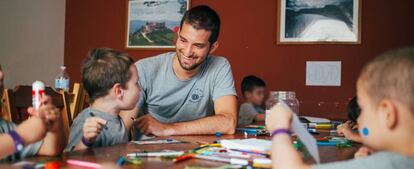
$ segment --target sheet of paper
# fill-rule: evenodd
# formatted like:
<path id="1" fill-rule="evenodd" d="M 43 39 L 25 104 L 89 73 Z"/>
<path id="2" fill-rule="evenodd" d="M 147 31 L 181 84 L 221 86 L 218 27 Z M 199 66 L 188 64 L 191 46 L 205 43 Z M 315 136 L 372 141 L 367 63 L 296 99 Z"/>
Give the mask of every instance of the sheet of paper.
<path id="1" fill-rule="evenodd" d="M 341 86 L 341 61 L 307 61 L 306 64 L 306 85 L 309 86 Z"/>
<path id="2" fill-rule="evenodd" d="M 312 123 L 330 123 L 331 121 L 329 119 L 317 117 L 305 116 L 301 116 L 301 117 L 306 119 Z"/>
<path id="3" fill-rule="evenodd" d="M 319 151 L 318 152 L 317 142 L 315 138 L 309 133 L 307 129 L 303 126 L 298 117 L 294 112 L 293 114 L 291 127 L 294 134 L 295 133 L 297 136 L 305 146 L 309 153 L 319 165 L 320 162 Z M 278 104 L 280 104 L 286 109 L 292 112 L 293 112 L 283 101 Z"/>

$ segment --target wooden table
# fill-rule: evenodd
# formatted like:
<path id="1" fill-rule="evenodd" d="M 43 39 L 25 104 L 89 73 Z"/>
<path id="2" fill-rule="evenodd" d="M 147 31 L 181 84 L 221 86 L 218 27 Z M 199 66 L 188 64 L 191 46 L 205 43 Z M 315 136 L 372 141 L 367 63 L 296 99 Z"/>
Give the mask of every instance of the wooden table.
<path id="1" fill-rule="evenodd" d="M 212 135 L 204 135 L 200 136 L 179 136 L 167 137 L 170 138 L 190 142 L 188 143 L 168 144 L 160 145 L 139 145 L 132 143 L 117 145 L 109 147 L 97 148 L 81 151 L 66 153 L 59 157 L 36 157 L 25 159 L 29 161 L 54 160 L 60 161 L 62 168 L 81 168 L 74 166 L 68 165 L 64 162 L 69 159 L 74 159 L 102 163 L 106 162 L 115 163 L 118 158 L 122 155 L 126 155 L 127 153 L 134 152 L 141 150 L 161 150 L 165 149 L 174 150 L 189 150 L 199 146 L 201 144 L 214 142 L 217 138 Z M 224 165 L 224 163 L 196 159 L 192 159 L 175 164 L 171 161 L 162 160 L 157 158 L 145 158 L 143 164 L 139 165 L 125 164 L 122 168 L 138 168 L 142 169 L 149 168 L 153 169 L 160 168 L 183 168 L 186 166 L 192 166 L 215 167 Z M 351 159 L 356 151 L 359 147 L 359 144 L 350 148 L 320 147 L 319 150 L 322 163 Z M 234 139 L 247 138 L 241 133 L 237 133 L 234 135 L 223 135 L 220 139 Z M 0 168 L 10 168 L 10 164 L 1 164 Z M 256 138 L 269 139 L 271 137 L 260 136 Z M 306 160 L 311 161 L 309 156 Z M 316 135 L 316 137 L 320 137 L 323 135 Z M 166 139 L 164 138 L 156 138 L 159 139 Z M 249 136 L 250 139 L 253 136 Z"/>

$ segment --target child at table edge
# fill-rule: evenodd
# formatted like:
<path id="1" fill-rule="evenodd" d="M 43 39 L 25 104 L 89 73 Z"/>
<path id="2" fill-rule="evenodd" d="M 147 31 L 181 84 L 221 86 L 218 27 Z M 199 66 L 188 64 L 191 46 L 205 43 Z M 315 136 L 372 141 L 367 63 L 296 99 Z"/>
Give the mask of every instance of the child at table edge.
<path id="1" fill-rule="evenodd" d="M 68 143 L 65 149 L 65 152 L 85 149 L 93 147 L 101 147 L 124 143 L 128 142 L 129 131 L 125 126 L 124 122 L 119 115 L 120 111 L 133 109 L 137 102 L 139 97 L 140 91 L 138 83 L 138 77 L 137 70 L 131 58 L 126 54 L 107 48 L 98 48 L 90 51 L 82 66 L 82 82 L 87 92 L 91 102 L 90 106 L 82 111 L 75 119 L 72 124 Z"/>
<path id="2" fill-rule="evenodd" d="M 273 134 L 272 143 L 272 160 L 273 168 L 292 169 L 305 169 L 314 168 L 319 169 L 332 168 L 336 169 L 349 168 L 358 168 L 365 169 L 369 168 L 382 169 L 391 169 L 395 168 L 404 169 L 414 168 L 414 148 L 413 144 L 414 136 L 414 106 L 412 105 L 414 97 L 414 46 L 411 46 L 386 52 L 376 58 L 364 67 L 357 82 L 357 91 L 358 103 L 361 108 L 361 113 L 358 119 L 359 130 L 362 135 L 362 143 L 376 151 L 373 155 L 367 156 L 345 161 L 323 164 L 312 166 L 305 163 L 297 151 L 293 147 L 289 131 L 291 124 L 292 113 L 285 110 L 281 105 L 277 105 L 272 108 L 266 118 L 266 126 Z"/>
<path id="3" fill-rule="evenodd" d="M 249 125 L 254 122 L 257 121 L 265 121 L 265 111 L 261 106 L 265 105 L 264 104 L 265 98 L 265 82 L 261 79 L 255 76 L 251 75 L 246 77 L 242 79 L 241 88 L 242 94 L 245 98 L 246 100 L 247 101 L 240 105 L 240 107 L 238 121 L 238 126 L 244 126 Z"/>
<path id="4" fill-rule="evenodd" d="M 357 98 L 356 96 L 352 98 L 348 104 L 347 108 L 348 116 L 348 121 L 347 121 L 344 123 L 337 126 L 337 133 L 342 136 L 343 136 L 347 139 L 356 142 L 361 143 L 362 141 L 361 135 L 357 132 L 353 131 L 358 128 L 357 119 L 359 117 L 360 113 L 360 109 L 357 102 Z"/>
<path id="5" fill-rule="evenodd" d="M 30 107 L 27 112 L 33 116 L 18 125 L 0 118 L 0 161 L 11 161 L 20 160 L 26 157 L 37 155 L 50 156 L 59 155 L 63 150 L 65 143 L 63 132 L 59 131 L 61 129 L 62 123 L 59 113 L 61 112 L 51 103 L 51 98 L 48 95 L 41 100 L 43 106 L 38 111 Z M 0 100 L 3 93 L 4 85 L 3 81 L 4 75 L 0 64 Z M 21 149 L 19 148 L 21 144 L 25 147 Z M 1 109 L 1 103 L 0 105 L 0 111 Z M 34 128 L 37 130 L 32 130 Z"/>

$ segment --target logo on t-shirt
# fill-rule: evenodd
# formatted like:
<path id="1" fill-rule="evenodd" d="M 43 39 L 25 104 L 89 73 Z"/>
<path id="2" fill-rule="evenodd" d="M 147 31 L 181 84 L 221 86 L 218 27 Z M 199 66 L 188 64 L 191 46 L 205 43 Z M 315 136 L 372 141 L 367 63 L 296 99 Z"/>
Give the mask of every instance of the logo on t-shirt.
<path id="1" fill-rule="evenodd" d="M 198 89 L 194 89 L 190 95 L 189 101 L 195 103 L 200 102 L 200 101 L 203 96 L 203 91 L 201 89 L 197 88 Z"/>

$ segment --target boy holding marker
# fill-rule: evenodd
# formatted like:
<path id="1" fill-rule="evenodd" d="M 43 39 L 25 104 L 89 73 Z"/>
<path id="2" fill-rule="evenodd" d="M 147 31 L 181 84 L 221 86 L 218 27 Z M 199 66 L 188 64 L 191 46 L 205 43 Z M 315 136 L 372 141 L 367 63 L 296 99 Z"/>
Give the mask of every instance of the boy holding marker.
<path id="1" fill-rule="evenodd" d="M 263 108 L 262 107 L 264 103 L 265 99 L 265 82 L 261 79 L 253 75 L 245 77 L 242 81 L 241 88 L 243 96 L 246 98 L 246 102 L 242 104 L 241 103 L 238 122 L 238 126 L 245 126 L 250 124 L 255 121 L 265 121 L 265 112 Z"/>
<path id="2" fill-rule="evenodd" d="M 128 55 L 106 48 L 100 49 L 93 49 L 89 54 L 85 60 L 82 67 L 82 81 L 92 103 L 90 107 L 83 110 L 75 119 L 72 125 L 68 144 L 65 151 L 79 150 L 94 147 L 101 147 L 124 143 L 128 142 L 128 131 L 119 114 L 121 110 L 129 110 L 134 108 L 139 97 L 140 89 L 138 82 L 137 70 L 132 60 Z"/>
<path id="3" fill-rule="evenodd" d="M 60 131 L 62 124 L 59 113 L 61 112 L 51 103 L 51 98 L 48 95 L 41 100 L 42 106 L 37 110 L 31 107 L 27 111 L 33 116 L 18 125 L 4 120 L 0 118 L 0 161 L 13 161 L 22 159 L 26 157 L 37 155 L 55 156 L 61 153 L 64 147 L 63 132 Z M 4 75 L 0 65 L 0 99 L 3 94 L 4 85 L 3 81 Z M 1 104 L 0 109 L 1 111 Z"/>
<path id="4" fill-rule="evenodd" d="M 281 105 L 277 105 L 272 108 L 268 114 L 266 123 L 268 130 L 273 131 L 272 148 L 272 160 L 273 168 L 293 169 L 304 169 L 308 168 L 327 169 L 357 168 L 366 169 L 370 168 L 381 169 L 412 169 L 414 165 L 414 148 L 413 144 L 414 136 L 414 105 L 412 104 L 414 100 L 414 46 L 398 49 L 384 53 L 372 61 L 363 69 L 357 82 L 357 89 L 358 103 L 361 108 L 361 114 L 358 119 L 358 129 L 362 135 L 362 143 L 377 152 L 364 158 L 359 158 L 347 161 L 312 166 L 304 162 L 299 154 L 292 145 L 292 140 L 290 136 L 290 131 L 292 112 L 286 111 Z"/>

